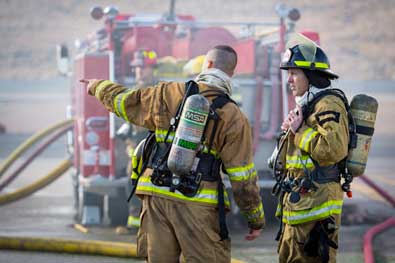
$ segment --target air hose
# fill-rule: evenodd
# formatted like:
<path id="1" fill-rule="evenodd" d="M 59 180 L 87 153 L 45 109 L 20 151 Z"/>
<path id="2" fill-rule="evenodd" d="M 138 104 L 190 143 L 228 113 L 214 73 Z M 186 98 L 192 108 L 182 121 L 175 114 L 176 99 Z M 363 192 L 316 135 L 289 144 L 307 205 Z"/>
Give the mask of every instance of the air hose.
<path id="1" fill-rule="evenodd" d="M 71 119 L 69 120 L 63 121 L 54 125 L 51 126 L 41 131 L 40 131 L 29 138 L 22 144 L 10 154 L 8 158 L 0 165 L 0 178 L 4 173 L 15 160 L 24 152 L 35 143 L 42 138 L 47 135 L 58 129 L 69 125 L 73 123 L 75 119 Z"/>
<path id="2" fill-rule="evenodd" d="M 38 155 L 48 147 L 51 143 L 57 139 L 66 132 L 72 128 L 72 125 L 67 125 L 55 134 L 53 135 L 47 140 L 43 143 L 33 152 L 32 152 L 26 160 L 7 178 L 0 184 L 0 192 L 12 182 Z"/>
<path id="3" fill-rule="evenodd" d="M 11 193 L 5 194 L 0 196 L 0 205 L 8 204 L 9 203 L 18 200 L 27 196 L 31 194 L 48 185 L 58 178 L 59 177 L 65 172 L 73 165 L 72 161 L 68 160 L 65 160 L 61 163 L 53 170 L 47 175 L 46 176 L 23 188 Z"/>

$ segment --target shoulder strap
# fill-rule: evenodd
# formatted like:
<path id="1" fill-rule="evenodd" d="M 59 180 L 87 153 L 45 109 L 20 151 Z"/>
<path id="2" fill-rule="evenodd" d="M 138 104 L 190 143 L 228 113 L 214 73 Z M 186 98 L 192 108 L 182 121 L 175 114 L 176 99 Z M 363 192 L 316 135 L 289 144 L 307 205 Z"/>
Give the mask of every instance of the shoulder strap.
<path id="1" fill-rule="evenodd" d="M 324 90 L 316 94 L 314 98 L 302 109 L 303 111 L 303 116 L 306 118 L 311 115 L 312 111 L 313 111 L 316 104 L 323 98 L 329 95 L 333 95 L 341 99 L 343 102 L 345 106 L 347 112 L 349 112 L 350 108 L 348 101 L 343 91 L 339 89 L 327 89 L 329 90 Z"/>
<path id="2" fill-rule="evenodd" d="M 208 148 L 209 153 L 211 150 L 214 138 L 218 125 L 218 121 L 219 117 L 216 111 L 216 110 L 221 108 L 227 104 L 227 103 L 231 102 L 237 105 L 237 103 L 231 99 L 229 95 L 222 92 L 216 91 L 215 97 L 216 95 L 216 97 L 212 102 L 210 106 L 210 108 L 209 119 L 213 119 L 214 123 L 213 129 L 211 134 L 209 143 Z M 206 125 L 203 135 L 204 133 L 205 135 L 206 129 L 208 125 Z"/>
<path id="3" fill-rule="evenodd" d="M 184 105 L 187 98 L 192 95 L 200 93 L 199 92 L 199 88 L 198 84 L 194 81 L 192 80 L 190 80 L 185 83 L 185 93 L 183 98 L 177 110 L 176 117 L 180 115 L 182 111 Z"/>

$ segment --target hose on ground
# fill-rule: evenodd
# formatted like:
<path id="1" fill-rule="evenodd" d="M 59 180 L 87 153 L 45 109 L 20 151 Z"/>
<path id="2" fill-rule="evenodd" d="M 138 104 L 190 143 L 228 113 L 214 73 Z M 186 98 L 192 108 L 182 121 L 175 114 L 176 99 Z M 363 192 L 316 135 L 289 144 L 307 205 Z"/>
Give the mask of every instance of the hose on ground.
<path id="1" fill-rule="evenodd" d="M 50 252 L 67 253 L 88 254 L 109 256 L 116 257 L 137 257 L 136 245 L 127 243 L 90 240 L 75 240 L 52 238 L 15 237 L 8 237 L 0 236 L 0 249 L 9 249 Z"/>
<path id="2" fill-rule="evenodd" d="M 43 130 L 42 130 L 28 138 L 25 142 L 15 149 L 8 157 L 0 166 L 0 178 L 4 173 L 15 160 L 24 152 L 35 143 L 39 140 L 45 136 L 58 129 L 72 124 L 74 121 L 74 119 L 69 119 L 71 120 L 66 120 L 59 123 L 53 125 Z"/>
<path id="3" fill-rule="evenodd" d="M 374 236 L 378 234 L 386 229 L 390 227 L 395 227 L 395 218 L 393 216 L 382 223 L 381 223 L 375 226 L 370 229 L 365 233 L 364 238 L 363 246 L 365 263 L 373 263 L 375 262 L 374 258 L 373 247 L 373 242 Z"/>
<path id="4" fill-rule="evenodd" d="M 357 178 L 359 178 L 365 182 L 366 184 L 372 188 L 381 196 L 395 208 L 395 198 L 394 198 L 387 192 L 376 184 L 370 179 L 366 176 L 364 175 L 362 175 Z"/>
<path id="5" fill-rule="evenodd" d="M 40 154 L 57 139 L 66 132 L 72 128 L 72 125 L 70 124 L 54 134 L 47 140 L 38 147 L 35 151 L 30 154 L 26 160 L 8 177 L 0 184 L 0 192 L 6 187 L 15 179 L 16 179 L 19 174 Z"/>
<path id="6" fill-rule="evenodd" d="M 137 247 L 135 244 L 122 242 L 115 242 L 92 240 L 75 240 L 55 238 L 44 238 L 22 237 L 12 237 L 0 236 L 0 249 L 8 249 L 32 251 L 55 252 L 60 253 L 83 254 L 97 255 L 115 257 L 138 258 L 137 253 Z M 242 261 L 232 258 L 231 263 L 244 263 Z"/>
<path id="7" fill-rule="evenodd" d="M 28 196 L 31 194 L 48 185 L 54 181 L 64 173 L 73 165 L 72 161 L 68 160 L 65 160 L 61 163 L 53 170 L 47 175 L 44 177 L 25 187 L 14 192 L 6 194 L 0 196 L 0 205 L 4 205 Z"/>

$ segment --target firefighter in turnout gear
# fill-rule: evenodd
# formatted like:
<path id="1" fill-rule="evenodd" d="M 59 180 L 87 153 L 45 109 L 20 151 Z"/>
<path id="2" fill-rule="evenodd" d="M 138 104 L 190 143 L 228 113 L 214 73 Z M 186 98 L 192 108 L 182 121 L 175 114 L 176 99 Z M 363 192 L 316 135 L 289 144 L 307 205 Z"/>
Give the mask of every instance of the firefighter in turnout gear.
<path id="1" fill-rule="evenodd" d="M 312 104 L 313 100 L 322 92 L 331 89 L 331 80 L 339 78 L 336 74 L 331 71 L 328 59 L 323 50 L 313 42 L 298 34 L 287 44 L 288 48 L 284 54 L 280 68 L 288 71 L 288 83 L 297 105 L 295 109 L 290 112 L 282 124 L 283 135 L 279 140 L 277 157 L 273 165 L 277 180 L 277 184 L 273 190 L 279 197 L 279 203 L 276 215 L 281 221 L 281 226 L 277 238 L 279 242 L 278 250 L 279 254 L 279 262 L 336 262 L 336 253 L 343 199 L 343 193 L 340 182 L 340 163 L 347 157 L 349 137 L 347 112 L 343 100 L 336 95 L 327 95 Z"/>
<path id="2" fill-rule="evenodd" d="M 156 86 L 143 89 L 130 89 L 106 80 L 80 80 L 88 84 L 88 93 L 96 97 L 110 111 L 132 123 L 154 131 L 156 144 L 149 159 L 147 168 L 138 179 L 136 194 L 142 199 L 143 205 L 140 217 L 141 223 L 137 239 L 138 253 L 150 262 L 179 262 L 180 256 L 187 262 L 230 262 L 230 242 L 226 228 L 224 215 L 229 207 L 229 199 L 222 183 L 221 170 L 230 179 L 235 200 L 248 221 L 249 231 L 245 238 L 251 240 L 257 238 L 265 224 L 263 207 L 259 189 L 257 172 L 254 167 L 252 148 L 252 134 L 247 118 L 230 98 L 232 91 L 231 77 L 237 64 L 237 54 L 230 46 L 217 46 L 207 52 L 202 72 L 195 79 L 197 85 L 172 82 L 159 82 Z M 197 160 L 196 172 L 188 175 L 197 175 L 192 183 L 196 183 L 194 192 L 188 192 L 188 185 L 181 185 L 186 188 L 174 187 L 175 181 L 169 181 L 173 175 L 166 168 L 162 159 L 169 150 L 175 134 L 173 124 L 181 103 L 190 91 L 189 87 L 193 87 L 210 102 L 210 117 L 207 123 Z M 181 178 L 189 178 L 182 174 Z"/>

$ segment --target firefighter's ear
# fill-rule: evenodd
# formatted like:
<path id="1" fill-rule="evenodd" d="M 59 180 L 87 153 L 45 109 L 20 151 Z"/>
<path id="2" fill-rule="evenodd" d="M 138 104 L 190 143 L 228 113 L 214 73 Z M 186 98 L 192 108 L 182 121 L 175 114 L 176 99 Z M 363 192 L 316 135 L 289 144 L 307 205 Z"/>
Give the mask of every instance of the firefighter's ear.
<path id="1" fill-rule="evenodd" d="M 207 68 L 213 68 L 214 66 L 214 62 L 212 60 L 208 60 L 207 63 Z"/>

